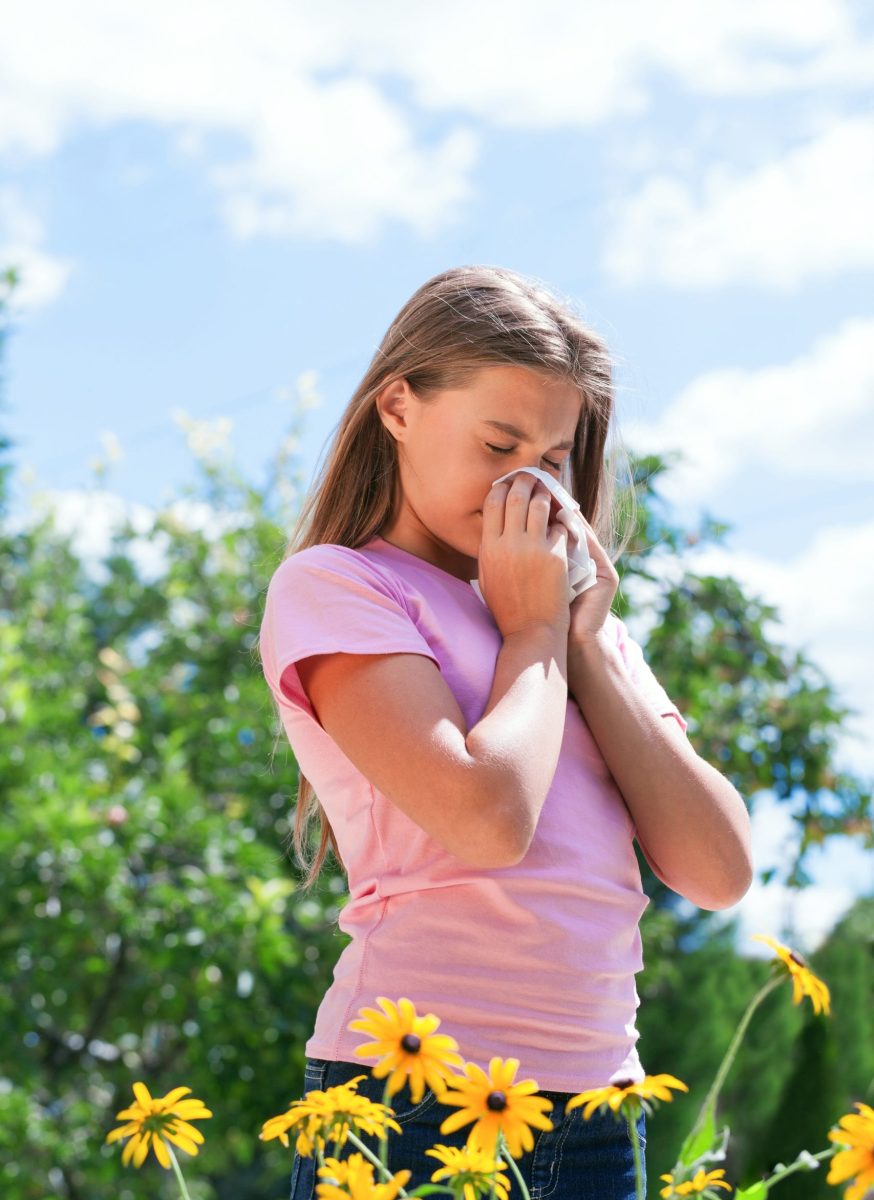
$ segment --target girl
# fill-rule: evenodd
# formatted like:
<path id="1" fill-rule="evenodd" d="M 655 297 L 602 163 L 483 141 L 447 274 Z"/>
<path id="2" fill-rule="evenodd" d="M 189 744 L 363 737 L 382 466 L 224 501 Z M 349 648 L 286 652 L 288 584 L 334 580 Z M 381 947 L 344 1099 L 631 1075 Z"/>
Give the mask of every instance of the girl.
<path id="1" fill-rule="evenodd" d="M 682 716 L 611 606 L 617 587 L 612 483 L 604 452 L 613 412 L 612 367 L 604 342 L 558 298 L 511 270 L 465 266 L 439 274 L 420 287 L 395 318 L 339 424 L 322 478 L 308 494 L 288 553 L 269 581 L 259 644 L 263 669 L 301 772 L 294 832 L 296 852 L 312 887 L 330 844 L 347 876 L 349 896 L 337 923 L 353 939 L 341 952 L 306 1048 L 305 1091 L 345 1082 L 379 1062 L 353 1054 L 363 1038 L 346 1026 L 379 996 L 411 998 L 419 1015 L 435 1013 L 463 1056 L 486 1069 L 492 1055 L 520 1059 L 519 1080 L 532 1078 L 554 1106 L 519 1165 L 532 1195 L 562 1200 L 623 1200 L 634 1195 L 632 1148 L 625 1122 L 564 1108 L 583 1089 L 644 1078 L 637 1049 L 635 973 L 643 968 L 639 921 L 646 906 L 633 838 L 660 880 L 701 907 L 715 910 L 736 904 L 752 882 L 749 821 L 741 796 L 691 748 Z M 445 1136 L 438 1127 L 453 1111 L 429 1090 L 414 1104 L 406 1087 L 392 1099 L 404 1135 L 391 1134 L 388 1167 L 413 1171 L 408 1190 L 426 1182 L 439 1164 L 423 1152 L 436 1143 L 464 1146 L 468 1127 Z M 526 471 L 492 487 L 498 477 L 525 465 L 553 473 L 580 503 L 598 581 L 568 604 L 567 530 L 550 519 L 549 489 Z M 316 1160 L 294 1154 L 291 1200 L 314 1196 Z M 318 812 L 322 840 L 313 864 L 304 857 L 304 830 Z M 368 1076 L 358 1091 L 381 1101 L 385 1081 Z"/>

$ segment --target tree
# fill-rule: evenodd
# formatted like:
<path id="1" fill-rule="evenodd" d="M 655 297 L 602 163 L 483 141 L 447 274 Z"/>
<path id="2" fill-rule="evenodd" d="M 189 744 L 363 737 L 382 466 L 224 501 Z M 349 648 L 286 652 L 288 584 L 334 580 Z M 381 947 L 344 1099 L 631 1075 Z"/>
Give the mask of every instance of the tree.
<path id="1" fill-rule="evenodd" d="M 275 761 L 273 708 L 253 652 L 267 583 L 282 555 L 295 499 L 273 483 L 288 483 L 288 450 L 284 446 L 262 488 L 239 477 L 232 464 L 198 458 L 196 481 L 143 528 L 123 524 L 95 578 L 46 512 L 22 529 L 0 517 L 0 782 L 5 819 L 0 828 L 0 954 L 15 967 L 0 1000 L 4 1081 L 0 1087 L 0 1182 L 5 1200 L 175 1197 L 174 1181 L 153 1163 L 139 1171 L 121 1167 L 117 1148 L 101 1144 L 139 1078 L 157 1095 L 183 1082 L 214 1111 L 195 1170 L 204 1198 L 286 1196 L 291 1158 L 256 1140 L 261 1123 L 301 1093 L 304 1041 L 346 938 L 336 924 L 345 897 L 343 877 L 331 859 L 319 890 L 301 899 L 295 867 L 281 853 L 293 814 L 298 772 L 287 743 Z M 649 659 L 688 717 L 695 747 L 723 765 L 745 797 L 784 778 L 810 790 L 809 818 L 828 836 L 854 819 L 856 836 L 871 836 L 864 788 L 849 780 L 823 804 L 832 737 L 842 715 L 829 687 L 764 637 L 764 607 L 743 597 L 732 581 L 688 578 L 665 593 L 661 623 L 646 648 Z M 713 1039 L 740 1001 L 745 969 L 720 958 L 732 988 L 716 986 L 713 957 L 683 958 L 706 919 L 680 918 L 672 895 L 645 869 L 649 894 L 646 985 L 692 1008 L 680 985 L 700 988 L 714 1014 Z M 623 572 L 644 575 L 653 549 L 689 538 L 660 518 L 655 487 L 662 460 L 640 459 L 634 483 L 642 499 L 640 534 Z M 650 1045 L 671 1072 L 682 1055 L 649 1029 Z M 702 1032 L 692 1047 L 703 1068 L 707 1055 Z M 671 1022 L 678 1042 L 687 1025 Z"/>

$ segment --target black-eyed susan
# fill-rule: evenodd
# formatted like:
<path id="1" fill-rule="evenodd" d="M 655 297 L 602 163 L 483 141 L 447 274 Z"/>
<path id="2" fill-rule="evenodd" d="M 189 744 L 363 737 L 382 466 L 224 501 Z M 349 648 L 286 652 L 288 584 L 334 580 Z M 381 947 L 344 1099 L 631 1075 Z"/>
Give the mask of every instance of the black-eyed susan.
<path id="1" fill-rule="evenodd" d="M 409 1169 L 400 1170 L 385 1182 L 377 1183 L 374 1178 L 374 1166 L 359 1152 L 352 1152 L 345 1161 L 332 1157 L 325 1157 L 325 1164 L 317 1169 L 317 1175 L 321 1181 L 316 1184 L 316 1195 L 319 1200 L 371 1200 L 393 1200 L 408 1181 L 412 1173 Z"/>
<path id="2" fill-rule="evenodd" d="M 463 1067 L 464 1061 L 457 1051 L 457 1043 L 451 1036 L 433 1032 L 440 1026 L 440 1019 L 432 1013 L 419 1017 L 413 1003 L 404 996 L 395 1003 L 381 995 L 377 1000 L 384 1012 L 366 1006 L 359 1010 L 359 1017 L 348 1024 L 348 1029 L 369 1034 L 376 1040 L 357 1046 L 353 1053 L 359 1057 L 381 1055 L 380 1059 L 370 1070 L 375 1079 L 389 1075 L 385 1094 L 390 1097 L 399 1092 L 408 1078 L 412 1103 L 420 1102 L 426 1086 L 438 1092 L 454 1067 Z"/>
<path id="3" fill-rule="evenodd" d="M 675 1183 L 673 1174 L 661 1174 L 660 1179 L 667 1182 L 667 1186 L 661 1189 L 660 1194 L 664 1200 L 675 1197 L 697 1196 L 705 1200 L 716 1200 L 718 1193 L 712 1189 L 721 1188 L 731 1192 L 731 1185 L 726 1182 L 723 1177 L 725 1173 L 724 1169 L 718 1169 L 708 1172 L 704 1168 L 700 1168 L 691 1179 L 680 1183 Z"/>
<path id="4" fill-rule="evenodd" d="M 303 1099 L 294 1101 L 286 1112 L 265 1121 L 259 1134 L 260 1141 L 278 1138 L 284 1146 L 289 1147 L 288 1130 L 297 1125 L 296 1151 L 304 1156 L 311 1156 L 315 1148 L 323 1153 L 328 1140 L 334 1141 L 337 1146 L 343 1145 L 347 1138 L 350 1126 L 364 1133 L 384 1138 L 388 1126 L 400 1133 L 402 1129 L 393 1118 L 389 1107 L 359 1094 L 356 1089 L 359 1081 L 367 1077 L 363 1074 L 322 1091 L 315 1089 L 306 1093 Z"/>
<path id="5" fill-rule="evenodd" d="M 548 1131 L 554 1127 L 544 1114 L 552 1109 L 552 1102 L 545 1097 L 534 1095 L 539 1087 L 533 1079 L 512 1083 L 520 1060 L 495 1056 L 490 1059 L 488 1075 L 474 1062 L 464 1063 L 465 1076 L 452 1075 L 447 1081 L 451 1089 L 438 1092 L 438 1100 L 447 1105 L 459 1105 L 459 1111 L 448 1117 L 440 1126 L 440 1132 L 448 1134 L 474 1121 L 467 1143 L 469 1147 L 496 1154 L 498 1133 L 503 1133 L 509 1153 L 515 1158 L 534 1147 L 531 1126 Z"/>
<path id="6" fill-rule="evenodd" d="M 816 976 L 804 958 L 796 951 L 767 935 L 755 933 L 752 938 L 763 942 L 771 947 L 778 957 L 778 969 L 784 970 L 793 981 L 793 1003 L 799 1005 L 805 995 L 810 996 L 816 1015 L 823 1011 L 830 1016 L 830 993 L 826 984 Z"/>
<path id="7" fill-rule="evenodd" d="M 844 1200 L 863 1200 L 874 1187 L 874 1108 L 861 1102 L 853 1102 L 859 1112 L 842 1116 L 839 1120 L 839 1129 L 831 1129 L 827 1136 L 831 1140 L 845 1147 L 833 1156 L 826 1182 L 830 1184 L 839 1184 L 853 1178 L 853 1183 L 845 1193 Z"/>
<path id="8" fill-rule="evenodd" d="M 108 1144 L 123 1138 L 129 1138 L 122 1153 L 122 1161 L 126 1166 L 130 1161 L 137 1169 L 142 1165 L 151 1146 L 159 1163 L 167 1169 L 171 1169 L 171 1155 L 166 1142 L 171 1142 L 194 1157 L 198 1152 L 198 1145 L 204 1142 L 203 1134 L 189 1121 L 211 1117 L 213 1113 L 196 1098 L 181 1099 L 192 1090 L 187 1087 L 177 1087 L 162 1097 L 152 1097 L 146 1085 L 138 1080 L 132 1086 L 136 1102 L 131 1106 L 118 1112 L 115 1118 L 127 1123 L 110 1131 L 105 1140 Z"/>
<path id="9" fill-rule="evenodd" d="M 501 1159 L 486 1151 L 467 1146 L 461 1148 L 438 1144 L 424 1152 L 445 1164 L 431 1175 L 431 1181 L 435 1183 L 445 1180 L 457 1195 L 459 1187 L 464 1200 L 475 1200 L 479 1196 L 493 1193 L 497 1200 L 508 1200 L 509 1177 L 500 1170 L 506 1165 Z"/>
<path id="10" fill-rule="evenodd" d="M 641 1081 L 621 1080 L 614 1084 L 584 1091 L 572 1097 L 565 1106 L 567 1112 L 579 1106 L 584 1105 L 582 1116 L 587 1121 L 596 1109 L 609 1109 L 616 1113 L 621 1109 L 636 1109 L 638 1104 L 650 1115 L 651 1110 L 648 1102 L 652 1100 L 672 1101 L 671 1088 L 688 1092 L 688 1086 L 670 1074 L 645 1075 Z"/>

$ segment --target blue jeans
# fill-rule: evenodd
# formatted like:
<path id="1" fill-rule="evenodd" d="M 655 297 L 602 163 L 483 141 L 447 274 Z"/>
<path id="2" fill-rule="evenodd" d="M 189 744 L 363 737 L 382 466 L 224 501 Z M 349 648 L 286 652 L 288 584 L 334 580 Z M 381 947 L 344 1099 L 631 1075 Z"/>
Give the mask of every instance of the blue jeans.
<path id="1" fill-rule="evenodd" d="M 635 1180 L 631 1139 L 624 1117 L 618 1122 L 612 1113 L 594 1112 L 588 1122 L 582 1118 L 582 1106 L 565 1113 L 565 1105 L 573 1094 L 542 1089 L 538 1093 L 553 1102 L 553 1108 L 546 1115 L 553 1125 L 552 1131 L 533 1129 L 534 1146 L 515 1161 L 533 1200 L 635 1200 Z M 409 1191 L 431 1180 L 431 1175 L 442 1166 L 439 1160 L 423 1153 L 437 1143 L 463 1148 L 472 1127 L 471 1123 L 449 1134 L 440 1133 L 440 1125 L 459 1108 L 439 1103 L 433 1090 L 426 1088 L 417 1105 L 412 1103 L 407 1085 L 390 1100 L 403 1134 L 388 1129 L 388 1167 L 393 1173 L 406 1168 L 413 1172 L 404 1189 Z M 304 1090 L 324 1090 L 364 1073 L 356 1091 L 374 1101 L 382 1102 L 386 1080 L 372 1077 L 369 1064 L 306 1058 Z M 290 1200 L 315 1200 L 317 1157 L 300 1156 L 295 1149 L 291 1180 Z M 521 1192 L 510 1166 L 505 1166 L 510 1200 L 521 1200 Z M 645 1114 L 641 1112 L 637 1122 L 645 1184 Z M 378 1138 L 357 1133 L 361 1141 L 378 1156 Z M 356 1148 L 347 1140 L 336 1156 L 345 1160 Z M 325 1156 L 333 1155 L 333 1142 L 326 1143 Z M 293 1126 L 288 1135 L 293 1147 L 297 1136 Z M 380 1181 L 379 1171 L 374 1167 L 376 1180 Z"/>

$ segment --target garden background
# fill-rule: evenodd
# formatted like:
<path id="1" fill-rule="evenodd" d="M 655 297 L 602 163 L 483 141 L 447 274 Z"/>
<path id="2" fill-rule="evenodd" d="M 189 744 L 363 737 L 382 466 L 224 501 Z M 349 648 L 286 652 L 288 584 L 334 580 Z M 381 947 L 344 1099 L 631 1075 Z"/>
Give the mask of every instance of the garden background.
<path id="1" fill-rule="evenodd" d="M 769 969 L 756 930 L 796 945 L 832 989 L 833 1017 L 818 1018 L 779 988 L 756 1014 L 720 1106 L 730 1128 L 728 1178 L 746 1184 L 802 1149 L 823 1149 L 827 1128 L 858 1099 L 874 1103 L 872 744 L 874 381 L 871 302 L 874 123 L 863 99 L 874 55 L 870 13 L 851 3 L 709 5 L 707 29 L 685 2 L 655 20 L 647 6 L 522 8 L 447 5 L 413 25 L 409 7 L 338 5 L 320 16 L 280 4 L 129 11 L 111 20 L 90 0 L 73 12 L 53 2 L 11 8 L 0 44 L 0 372 L 0 963 L 0 1189 L 5 1200 L 173 1197 L 174 1179 L 152 1161 L 136 1172 L 102 1141 L 140 1078 L 157 1094 L 184 1083 L 214 1111 L 200 1155 L 184 1164 L 194 1198 L 224 1200 L 286 1196 L 291 1154 L 256 1139 L 262 1123 L 301 1092 L 304 1042 L 345 937 L 335 925 L 345 890 L 333 865 L 307 899 L 283 847 L 293 814 L 296 763 L 278 731 L 254 648 L 265 591 L 323 447 L 390 318 L 419 283 L 450 264 L 493 261 L 540 277 L 580 303 L 617 353 L 617 406 L 642 510 L 615 604 L 688 722 L 695 749 L 732 779 L 753 813 L 758 878 L 737 909 L 707 914 L 667 891 L 638 856 L 647 894 L 639 1024 L 645 1069 L 676 1074 L 693 1088 L 649 1120 L 650 1195 L 669 1168 L 744 1006 Z M 784 1185 L 793 1198 L 836 1196 L 821 1171 Z"/>

